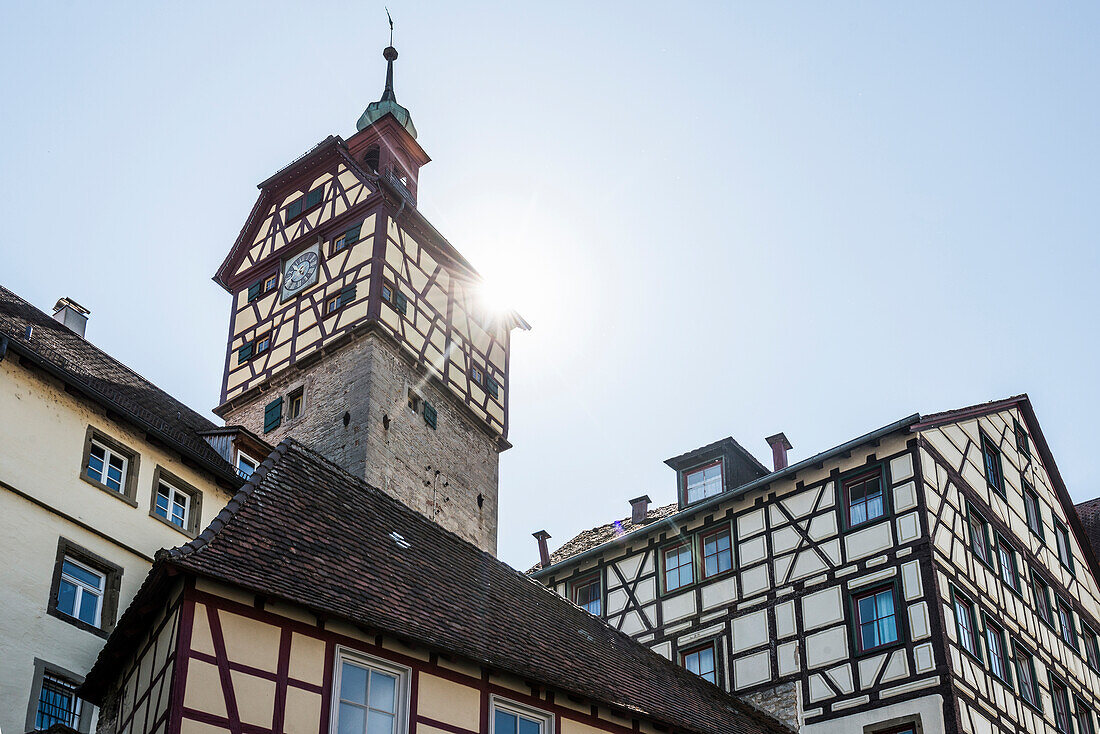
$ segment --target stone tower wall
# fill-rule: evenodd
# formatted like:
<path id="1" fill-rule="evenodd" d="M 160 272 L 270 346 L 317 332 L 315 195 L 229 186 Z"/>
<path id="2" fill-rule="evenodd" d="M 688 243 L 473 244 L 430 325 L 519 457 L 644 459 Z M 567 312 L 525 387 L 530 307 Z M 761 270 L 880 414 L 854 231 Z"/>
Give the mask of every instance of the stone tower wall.
<path id="1" fill-rule="evenodd" d="M 498 454 L 495 438 L 476 426 L 464 407 L 399 355 L 401 350 L 386 337 L 372 331 L 306 367 L 295 367 L 272 379 L 269 390 L 224 415 L 227 424 L 241 424 L 274 444 L 289 435 L 491 554 L 496 552 L 498 497 Z M 264 434 L 264 407 L 279 396 L 285 398 L 300 387 L 304 389 L 303 415 L 289 420 L 287 401 L 281 426 Z M 410 388 L 438 411 L 435 430 L 424 421 L 422 403 L 416 413 L 407 405 Z"/>

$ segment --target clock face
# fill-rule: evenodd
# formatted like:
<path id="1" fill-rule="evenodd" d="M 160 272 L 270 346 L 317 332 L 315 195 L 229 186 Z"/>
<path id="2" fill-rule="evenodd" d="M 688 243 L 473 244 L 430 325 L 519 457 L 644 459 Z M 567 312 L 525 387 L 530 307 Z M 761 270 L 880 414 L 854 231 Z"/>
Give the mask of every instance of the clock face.
<path id="1" fill-rule="evenodd" d="M 319 257 L 319 246 L 314 246 L 296 255 L 284 262 L 283 273 L 282 299 L 284 301 L 317 282 L 320 258 Z"/>

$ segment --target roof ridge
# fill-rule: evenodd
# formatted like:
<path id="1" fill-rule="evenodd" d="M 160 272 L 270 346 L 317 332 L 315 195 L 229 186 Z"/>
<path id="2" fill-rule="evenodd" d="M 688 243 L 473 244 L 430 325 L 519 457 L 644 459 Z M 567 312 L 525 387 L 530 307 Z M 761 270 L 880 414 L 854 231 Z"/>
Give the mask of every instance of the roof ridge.
<path id="1" fill-rule="evenodd" d="M 155 561 L 173 560 L 199 552 L 213 541 L 226 526 L 247 503 L 269 472 L 285 455 L 290 446 L 296 442 L 293 438 L 287 437 L 275 447 L 250 476 L 246 482 L 200 534 L 183 545 L 168 549 L 159 549 L 155 555 Z"/>

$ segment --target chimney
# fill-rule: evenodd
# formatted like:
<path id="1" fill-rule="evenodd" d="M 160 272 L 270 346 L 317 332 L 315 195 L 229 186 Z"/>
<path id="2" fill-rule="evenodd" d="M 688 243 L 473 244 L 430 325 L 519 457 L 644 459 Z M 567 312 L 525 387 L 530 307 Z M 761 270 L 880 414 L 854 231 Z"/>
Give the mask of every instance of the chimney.
<path id="1" fill-rule="evenodd" d="M 781 432 L 765 439 L 772 448 L 774 471 L 780 471 L 788 466 L 787 452 L 793 448 L 785 435 Z"/>
<path id="2" fill-rule="evenodd" d="M 55 303 L 53 318 L 63 324 L 72 331 L 84 339 L 88 317 L 90 311 L 66 296 Z"/>
<path id="3" fill-rule="evenodd" d="M 550 555 L 548 550 L 547 541 L 551 536 L 546 530 L 540 530 L 532 534 L 537 539 L 539 548 L 541 568 L 546 569 L 550 564 Z"/>
<path id="4" fill-rule="evenodd" d="M 644 495 L 630 500 L 631 508 L 631 523 L 634 525 L 640 525 L 645 523 L 648 510 L 648 506 L 651 501 L 648 495 Z"/>

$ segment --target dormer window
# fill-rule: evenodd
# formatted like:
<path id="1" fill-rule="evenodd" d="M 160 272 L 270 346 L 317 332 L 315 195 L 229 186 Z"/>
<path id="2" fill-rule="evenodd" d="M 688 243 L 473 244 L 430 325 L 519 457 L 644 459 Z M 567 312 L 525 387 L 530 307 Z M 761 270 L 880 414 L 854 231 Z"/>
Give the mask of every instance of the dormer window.
<path id="1" fill-rule="evenodd" d="M 686 504 L 692 504 L 722 492 L 722 466 L 720 460 L 707 465 L 691 470 L 684 473 L 684 481 Z"/>

